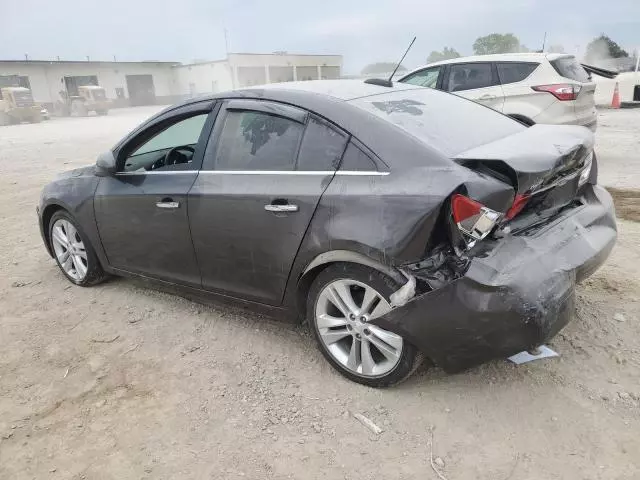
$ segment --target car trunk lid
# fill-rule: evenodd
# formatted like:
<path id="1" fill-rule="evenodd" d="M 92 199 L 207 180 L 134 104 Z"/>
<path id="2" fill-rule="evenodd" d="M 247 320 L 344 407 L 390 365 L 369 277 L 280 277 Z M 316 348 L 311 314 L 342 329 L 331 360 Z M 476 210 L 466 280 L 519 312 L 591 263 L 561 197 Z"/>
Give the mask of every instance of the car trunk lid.
<path id="1" fill-rule="evenodd" d="M 525 130 L 498 140 L 466 151 L 456 156 L 455 161 L 460 164 L 475 171 L 489 174 L 513 186 L 515 192 L 514 203 L 511 210 L 505 212 L 505 219 L 509 220 L 518 214 L 535 208 L 539 213 L 544 210 L 558 210 L 574 201 L 580 187 L 585 182 L 583 173 L 590 165 L 594 141 L 593 134 L 583 127 L 568 126 L 536 125 Z"/>

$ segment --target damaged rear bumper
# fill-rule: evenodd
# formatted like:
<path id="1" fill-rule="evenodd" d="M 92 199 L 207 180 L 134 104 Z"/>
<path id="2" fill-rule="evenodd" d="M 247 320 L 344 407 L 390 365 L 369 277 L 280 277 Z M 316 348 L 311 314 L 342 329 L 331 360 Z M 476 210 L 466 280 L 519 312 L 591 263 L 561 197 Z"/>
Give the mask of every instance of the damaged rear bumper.
<path id="1" fill-rule="evenodd" d="M 407 303 L 372 321 L 383 328 L 397 333 L 418 347 L 438 365 L 449 372 L 459 371 L 495 358 L 503 358 L 535 347 L 549 340 L 567 324 L 573 313 L 575 284 L 593 273 L 606 259 L 614 246 L 617 235 L 613 203 L 610 195 L 602 187 L 587 185 L 581 200 L 582 205 L 567 211 L 534 232 L 508 236 L 495 242 L 491 250 L 472 259 L 465 274 L 438 289 L 416 296 Z"/>

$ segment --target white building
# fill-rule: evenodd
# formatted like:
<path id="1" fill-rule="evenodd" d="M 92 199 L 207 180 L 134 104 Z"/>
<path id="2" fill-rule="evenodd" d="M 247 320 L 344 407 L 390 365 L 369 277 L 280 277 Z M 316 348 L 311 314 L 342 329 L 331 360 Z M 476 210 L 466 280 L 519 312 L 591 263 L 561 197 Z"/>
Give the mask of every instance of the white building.
<path id="1" fill-rule="evenodd" d="M 298 80 L 329 79 L 339 78 L 342 70 L 342 55 L 300 55 L 277 52 L 273 54 L 230 53 L 224 60 L 183 64 L 176 62 L 158 62 L 154 61 L 136 62 L 52 61 L 0 61 L 0 86 L 21 85 L 31 89 L 35 102 L 50 105 L 57 101 L 61 90 L 73 91 L 77 86 L 84 84 L 97 84 L 105 88 L 107 97 L 114 101 L 115 106 L 151 104 L 169 104 L 184 98 L 259 84 Z"/>
<path id="2" fill-rule="evenodd" d="M 57 102 L 60 90 L 71 89 L 81 84 L 98 84 L 105 88 L 107 97 L 120 105 L 157 103 L 170 103 L 174 96 L 174 66 L 177 62 L 114 62 L 72 61 L 0 61 L 0 85 L 18 81 L 20 85 L 31 89 L 35 102 L 43 104 L 51 104 Z"/>
<path id="3" fill-rule="evenodd" d="M 232 53 L 223 60 L 174 66 L 177 82 L 177 91 L 191 95 L 195 95 L 269 83 L 303 80 L 328 79 L 336 79 L 340 77 L 342 66 L 342 55 L 313 55 L 291 54 L 283 52 L 271 54 Z"/>

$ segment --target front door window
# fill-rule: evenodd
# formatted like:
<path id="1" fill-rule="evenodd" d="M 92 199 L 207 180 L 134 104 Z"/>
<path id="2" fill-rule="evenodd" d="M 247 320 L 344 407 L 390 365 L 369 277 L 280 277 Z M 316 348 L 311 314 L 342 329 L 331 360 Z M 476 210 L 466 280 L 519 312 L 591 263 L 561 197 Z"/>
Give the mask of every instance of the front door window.
<path id="1" fill-rule="evenodd" d="M 192 161 L 196 146 L 208 114 L 201 113 L 196 115 L 181 119 L 170 124 L 146 141 L 134 149 L 133 153 L 127 155 L 122 171 L 126 172 L 141 171 L 193 170 Z"/>

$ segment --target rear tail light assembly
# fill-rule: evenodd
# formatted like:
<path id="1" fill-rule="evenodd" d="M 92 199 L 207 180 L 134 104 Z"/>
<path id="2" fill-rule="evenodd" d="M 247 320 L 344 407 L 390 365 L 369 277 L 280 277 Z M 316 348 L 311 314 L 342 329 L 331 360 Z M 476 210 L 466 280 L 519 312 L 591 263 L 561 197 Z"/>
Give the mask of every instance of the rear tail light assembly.
<path id="1" fill-rule="evenodd" d="M 451 206 L 453 219 L 463 238 L 466 244 L 467 248 L 471 248 L 477 242 L 489 235 L 500 219 L 503 214 L 490 209 L 478 202 L 460 194 L 454 194 L 451 200 Z"/>
<path id="2" fill-rule="evenodd" d="M 505 220 L 511 220 L 523 210 L 530 198 L 530 196 L 525 194 L 526 195 L 520 194 L 516 194 L 514 201 L 512 205 L 506 213 L 505 216 Z"/>
<path id="3" fill-rule="evenodd" d="M 551 93 L 553 95 L 560 101 L 565 101 L 576 100 L 581 89 L 581 86 L 576 84 L 549 84 L 545 85 L 540 85 L 531 87 L 534 91 Z"/>
<path id="4" fill-rule="evenodd" d="M 593 153 L 591 153 L 585 161 L 584 164 L 583 169 L 580 175 L 578 186 L 580 187 L 586 183 L 589 179 L 591 171 L 593 160 Z"/>

